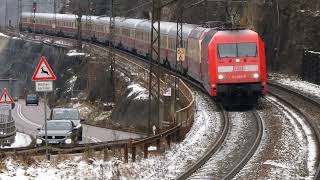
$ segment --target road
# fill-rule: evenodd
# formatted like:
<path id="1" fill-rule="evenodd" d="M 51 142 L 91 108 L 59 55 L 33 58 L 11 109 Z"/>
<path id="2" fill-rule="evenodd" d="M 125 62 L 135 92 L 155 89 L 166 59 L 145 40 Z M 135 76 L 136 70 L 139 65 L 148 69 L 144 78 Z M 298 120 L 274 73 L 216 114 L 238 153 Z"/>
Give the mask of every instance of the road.
<path id="1" fill-rule="evenodd" d="M 34 137 L 37 135 L 37 128 L 41 127 L 44 123 L 44 106 L 42 102 L 40 102 L 39 106 L 31 105 L 25 106 L 25 100 L 19 100 L 16 104 L 15 108 L 12 113 L 12 115 L 16 123 L 16 126 L 19 132 L 23 132 L 24 133 L 29 134 Z M 125 132 L 96 127 L 87 125 L 83 125 L 83 142 L 80 143 L 96 142 L 109 141 L 141 137 L 141 135 Z M 48 110 L 48 116 L 50 111 Z"/>

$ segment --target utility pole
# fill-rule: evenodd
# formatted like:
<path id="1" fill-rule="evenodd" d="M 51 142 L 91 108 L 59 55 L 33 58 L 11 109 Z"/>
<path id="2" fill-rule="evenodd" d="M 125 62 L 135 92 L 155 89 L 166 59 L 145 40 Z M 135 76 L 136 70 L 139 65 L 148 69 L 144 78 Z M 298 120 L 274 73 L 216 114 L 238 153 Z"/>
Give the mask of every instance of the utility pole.
<path id="1" fill-rule="evenodd" d="M 18 0 L 18 4 L 17 19 L 17 26 L 20 30 L 22 27 L 21 21 L 22 11 L 22 0 Z"/>
<path id="2" fill-rule="evenodd" d="M 114 44 L 115 28 L 115 0 L 111 0 L 110 9 L 110 19 L 109 26 L 110 34 L 109 47 L 110 45 L 109 54 L 109 58 L 111 62 L 110 69 L 110 81 L 112 89 L 112 100 L 115 104 L 116 97 L 115 86 L 115 57 L 114 48 Z"/>
<path id="3" fill-rule="evenodd" d="M 54 42 L 54 38 L 57 33 L 56 32 L 57 21 L 56 16 L 57 12 L 56 11 L 56 0 L 54 0 L 54 24 L 52 24 L 52 28 L 54 29 L 54 35 L 52 41 L 53 44 Z"/>
<path id="4" fill-rule="evenodd" d="M 86 35 L 89 40 L 90 43 L 92 39 L 92 15 L 93 9 L 92 5 L 93 7 L 93 2 L 92 0 L 88 0 L 87 3 L 88 3 L 87 6 L 86 21 Z"/>
<path id="5" fill-rule="evenodd" d="M 5 2 L 5 29 L 6 31 L 8 27 L 8 23 L 7 25 L 8 21 L 8 5 L 7 0 Z"/>
<path id="6" fill-rule="evenodd" d="M 33 24 L 34 28 L 33 26 L 34 40 L 35 38 L 36 31 L 35 33 L 36 29 L 35 31 L 36 28 L 35 27 L 36 22 L 35 15 L 37 8 L 37 4 L 34 0 L 33 5 L 33 16 L 34 14 L 33 19 Z"/>
<path id="7" fill-rule="evenodd" d="M 161 0 L 152 0 L 152 12 L 151 23 L 150 52 L 149 56 L 150 60 L 149 73 L 149 111 L 148 126 L 148 130 L 149 134 L 151 132 L 152 110 L 152 97 L 156 97 L 157 95 L 157 110 L 158 108 L 157 117 L 157 121 L 158 131 L 159 133 L 160 123 L 160 75 L 159 71 L 160 61 L 160 31 L 161 9 Z M 157 86 L 156 95 L 156 96 L 152 94 L 154 86 Z M 156 80 L 154 83 L 153 78 L 153 71 L 155 71 Z M 154 63 L 153 65 L 154 60 L 157 65 L 157 69 L 154 68 Z M 157 21 L 157 26 L 156 24 Z"/>
<path id="8" fill-rule="evenodd" d="M 175 69 L 177 73 L 178 71 L 178 61 L 179 63 L 178 54 L 178 48 L 183 48 L 183 38 L 182 34 L 183 30 L 183 11 L 182 0 L 178 0 L 177 3 L 177 13 L 178 11 L 176 25 L 177 30 L 176 39 L 176 60 Z M 176 111 L 177 107 L 177 99 L 179 96 L 177 89 L 177 79 L 175 76 L 174 83 L 174 111 Z M 180 61 L 181 70 L 181 74 L 183 72 L 182 61 Z M 176 116 L 174 119 L 174 120 L 176 124 Z"/>
<path id="9" fill-rule="evenodd" d="M 204 17 L 203 26 L 205 27 L 208 20 L 208 0 L 204 0 Z"/>
<path id="10" fill-rule="evenodd" d="M 77 20 L 77 48 L 78 50 L 82 50 L 82 9 L 80 4 L 80 0 L 78 0 L 77 3 L 78 8 L 77 9 L 77 17 L 78 15 Z"/>

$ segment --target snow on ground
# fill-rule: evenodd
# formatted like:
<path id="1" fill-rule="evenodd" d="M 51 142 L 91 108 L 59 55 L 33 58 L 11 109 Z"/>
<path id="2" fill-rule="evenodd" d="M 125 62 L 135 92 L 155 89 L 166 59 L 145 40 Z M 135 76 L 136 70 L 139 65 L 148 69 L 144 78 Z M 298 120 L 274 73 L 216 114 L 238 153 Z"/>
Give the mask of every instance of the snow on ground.
<path id="1" fill-rule="evenodd" d="M 72 46 L 72 43 L 61 40 L 57 40 L 59 41 L 55 41 L 55 44 L 59 45 Z"/>
<path id="2" fill-rule="evenodd" d="M 74 75 L 69 79 L 68 79 L 66 83 L 67 83 L 67 87 L 68 87 L 66 91 L 67 92 L 69 92 L 73 91 L 75 83 L 77 79 L 77 77 L 78 76 Z"/>
<path id="3" fill-rule="evenodd" d="M 14 143 L 9 146 L 2 147 L 5 148 L 11 148 L 26 147 L 30 145 L 32 141 L 31 137 L 29 135 L 17 132 L 16 134 Z"/>
<path id="4" fill-rule="evenodd" d="M 131 91 L 128 95 L 127 97 L 132 97 L 130 96 L 136 95 L 135 99 L 141 99 L 139 100 L 147 99 L 149 98 L 149 94 L 146 88 L 143 87 L 139 84 L 134 83 L 136 84 L 132 84 L 128 86 L 128 89 L 131 89 Z"/>
<path id="5" fill-rule="evenodd" d="M 260 115 L 264 120 L 264 133 L 259 148 L 243 169 L 238 173 L 234 179 L 309 179 L 313 179 L 317 166 L 317 153 L 319 149 L 316 144 L 316 140 L 313 138 L 312 131 L 303 118 L 273 97 L 267 96 L 267 100 L 279 109 L 278 112 L 272 112 L 271 117 L 269 111 L 261 110 L 258 111 Z M 277 116 L 275 121 L 272 116 Z M 270 123 L 268 117 L 272 119 Z"/>
<path id="6" fill-rule="evenodd" d="M 207 99 L 199 95 L 196 95 L 197 103 L 197 107 L 199 110 L 196 114 L 194 123 L 191 129 L 184 140 L 181 143 L 173 145 L 171 150 L 165 152 L 163 156 L 159 157 L 150 158 L 136 163 L 132 163 L 128 164 L 127 171 L 129 171 L 132 179 L 174 179 L 179 175 L 188 167 L 194 163 L 197 159 L 203 155 L 207 148 L 216 138 L 221 130 L 222 126 L 219 112 L 214 111 L 215 107 L 210 99 Z"/>
<path id="7" fill-rule="evenodd" d="M 309 171 L 308 174 L 312 175 L 315 173 L 317 165 L 317 152 L 319 149 L 317 148 L 316 141 L 313 136 L 313 133 L 306 121 L 293 111 L 281 103 L 276 101 L 278 100 L 272 97 L 268 97 L 269 101 L 277 102 L 277 106 L 281 109 L 285 109 L 284 113 L 287 118 L 290 122 L 290 124 L 294 127 L 296 134 L 298 143 L 300 143 L 301 156 L 307 156 L 307 166 Z M 285 112 L 288 111 L 289 113 Z"/>
<path id="8" fill-rule="evenodd" d="M 91 105 L 90 104 L 77 102 L 78 103 L 73 104 L 72 106 L 73 108 L 77 108 L 80 112 L 80 116 L 82 117 L 86 117 L 91 113 L 94 111 L 94 107 Z"/>
<path id="9" fill-rule="evenodd" d="M 2 33 L 0 33 L 0 36 L 8 38 L 9 36 L 6 35 Z"/>
<path id="10" fill-rule="evenodd" d="M 309 94 L 313 96 L 316 96 L 320 98 L 320 86 L 306 81 L 304 81 L 296 77 L 290 77 L 287 75 L 272 73 L 274 74 L 270 74 L 271 78 L 271 80 L 274 80 L 279 83 L 284 85 L 289 86 L 304 93 Z"/>
<path id="11" fill-rule="evenodd" d="M 316 17 L 320 16 L 320 11 L 318 10 L 314 10 L 306 9 L 308 10 L 301 9 L 299 10 L 298 11 L 298 12 L 307 14 L 308 15 L 312 15 L 310 16 Z"/>
<path id="12" fill-rule="evenodd" d="M 50 180 L 61 179 L 109 179 L 117 179 L 118 171 L 118 166 L 123 163 L 116 159 L 110 160 L 112 161 L 103 162 L 103 160 L 92 159 L 84 160 L 80 157 L 74 157 L 61 162 L 57 162 L 53 161 L 49 162 L 45 160 L 40 160 L 29 166 L 25 165 L 10 158 L 6 159 L 5 163 L 6 165 L 6 170 L 0 174 L 0 180 L 13 179 L 17 179 L 21 180 L 28 179 Z"/>
<path id="13" fill-rule="evenodd" d="M 68 51 L 67 56 L 72 56 L 70 57 L 77 56 L 84 56 L 89 57 L 90 55 L 85 53 L 77 52 L 77 50 L 69 50 L 69 53 Z"/>

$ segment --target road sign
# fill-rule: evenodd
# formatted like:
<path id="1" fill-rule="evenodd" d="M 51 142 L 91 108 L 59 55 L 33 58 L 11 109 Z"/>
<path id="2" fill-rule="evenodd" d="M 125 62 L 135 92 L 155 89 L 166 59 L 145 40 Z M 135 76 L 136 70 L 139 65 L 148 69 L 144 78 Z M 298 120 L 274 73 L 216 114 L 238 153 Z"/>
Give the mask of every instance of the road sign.
<path id="1" fill-rule="evenodd" d="M 177 61 L 181 61 L 181 62 L 185 61 L 185 50 L 186 52 L 185 48 L 177 48 Z"/>
<path id="2" fill-rule="evenodd" d="M 51 81 L 39 81 L 35 82 L 36 84 L 36 91 L 39 92 L 49 92 L 53 91 L 53 82 Z"/>
<path id="3" fill-rule="evenodd" d="M 46 57 L 42 57 L 37 67 L 35 72 L 34 73 L 32 79 L 34 81 L 49 81 L 56 80 L 56 77 L 47 61 L 45 58 Z"/>
<path id="4" fill-rule="evenodd" d="M 10 95 L 9 94 L 6 88 L 4 88 L 4 91 L 2 93 L 0 97 L 0 104 L 13 104 L 14 102 L 14 101 Z"/>
<path id="5" fill-rule="evenodd" d="M 0 104 L 0 110 L 4 110 L 2 111 L 7 110 L 11 110 L 12 109 L 12 105 L 10 104 Z"/>

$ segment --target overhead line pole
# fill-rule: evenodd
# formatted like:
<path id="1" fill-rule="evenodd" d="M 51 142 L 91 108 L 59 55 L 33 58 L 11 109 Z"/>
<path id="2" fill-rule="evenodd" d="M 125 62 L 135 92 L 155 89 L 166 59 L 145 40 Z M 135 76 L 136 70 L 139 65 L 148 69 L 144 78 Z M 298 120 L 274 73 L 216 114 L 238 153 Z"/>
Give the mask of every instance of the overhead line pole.
<path id="1" fill-rule="evenodd" d="M 110 45 L 109 54 L 109 59 L 111 60 L 110 71 L 111 75 L 110 79 L 112 90 L 112 100 L 115 104 L 116 97 L 115 88 L 115 59 L 114 44 L 115 28 L 115 3 L 114 1 L 116 0 L 111 0 L 110 11 L 110 20 L 109 24 L 110 34 L 109 47 Z"/>
<path id="2" fill-rule="evenodd" d="M 8 5 L 7 0 L 5 2 L 5 30 L 7 30 L 8 26 L 7 28 L 8 16 Z"/>
<path id="3" fill-rule="evenodd" d="M 18 0 L 18 9 L 17 22 L 17 26 L 20 30 L 22 27 L 21 21 L 22 11 L 22 0 Z"/>
<path id="4" fill-rule="evenodd" d="M 80 5 L 80 0 L 78 0 L 77 3 L 78 8 L 77 9 L 77 17 L 78 15 L 77 20 L 77 48 L 78 50 L 82 50 L 82 9 Z"/>
<path id="5" fill-rule="evenodd" d="M 178 61 L 179 63 L 178 54 L 178 48 L 183 48 L 183 11 L 182 0 L 178 0 L 177 3 L 177 12 L 176 31 L 176 60 L 175 69 L 177 73 L 178 71 Z M 176 112 L 177 108 L 177 102 L 176 102 L 179 95 L 178 96 L 177 85 L 177 80 L 175 76 L 174 81 L 174 109 Z M 183 72 L 182 61 L 180 61 L 181 71 L 182 74 Z M 176 123 L 176 116 L 174 119 L 174 123 Z"/>
<path id="6" fill-rule="evenodd" d="M 159 0 L 153 0 L 152 3 L 152 9 L 151 26 L 150 47 L 150 52 L 149 56 L 150 60 L 149 73 L 149 111 L 148 126 L 148 130 L 149 134 L 151 132 L 152 110 L 152 97 L 157 97 L 157 106 L 158 110 L 157 115 L 157 121 L 158 131 L 159 133 L 160 123 L 160 71 L 159 67 L 160 63 L 160 30 L 161 8 L 161 1 Z M 156 94 L 153 94 L 153 86 L 157 86 Z M 153 73 L 154 73 L 156 77 L 156 81 L 154 83 L 153 78 Z M 153 60 L 157 65 L 157 69 L 154 68 Z M 156 24 L 157 21 L 157 26 Z"/>

